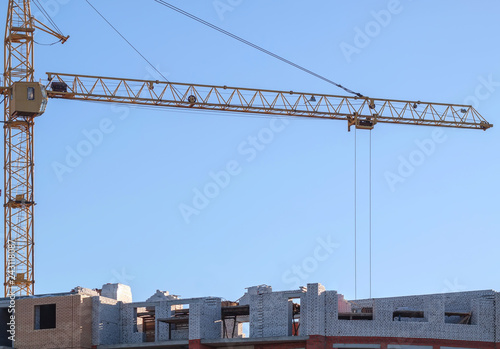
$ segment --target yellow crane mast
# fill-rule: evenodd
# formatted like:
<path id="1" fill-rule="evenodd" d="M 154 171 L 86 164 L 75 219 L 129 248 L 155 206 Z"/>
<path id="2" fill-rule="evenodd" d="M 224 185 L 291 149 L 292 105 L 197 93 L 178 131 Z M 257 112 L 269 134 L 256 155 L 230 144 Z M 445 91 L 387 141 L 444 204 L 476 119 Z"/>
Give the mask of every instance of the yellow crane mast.
<path id="1" fill-rule="evenodd" d="M 13 84 L 29 84 L 34 82 L 33 53 L 33 38 L 34 28 L 31 18 L 29 1 L 9 1 L 9 5 L 4 46 L 4 84 L 11 88 L 5 92 L 4 107 L 4 213 L 5 221 L 4 235 L 5 261 L 5 293 L 32 294 L 34 284 L 33 259 L 33 208 L 34 204 L 33 191 L 33 130 L 35 113 L 31 115 L 12 114 L 12 105 L 10 96 L 15 88 Z"/>
<path id="2" fill-rule="evenodd" d="M 34 284 L 34 266 L 33 211 L 35 203 L 33 194 L 34 166 L 33 153 L 33 129 L 35 117 L 42 114 L 45 109 L 47 98 L 43 85 L 34 81 L 34 54 L 33 50 L 35 29 L 40 29 L 55 36 L 63 42 L 67 39 L 31 17 L 30 0 L 9 0 L 4 46 L 4 87 L 1 89 L 4 95 L 4 247 L 5 254 L 4 258 L 5 274 L 4 285 L 5 295 L 28 295 L 33 294 Z"/>
<path id="3" fill-rule="evenodd" d="M 60 98 L 87 101 L 121 103 L 172 108 L 182 108 L 226 112 L 236 112 L 291 117 L 311 117 L 347 121 L 348 129 L 352 126 L 363 129 L 372 129 L 376 123 L 388 123 L 448 127 L 486 130 L 492 127 L 472 106 L 404 100 L 379 99 L 356 96 L 352 97 L 311 93 L 193 84 L 54 73 L 48 73 L 48 86 L 35 82 L 33 63 L 33 35 L 36 28 L 53 35 L 64 43 L 68 39 L 39 22 L 31 16 L 29 0 L 9 0 L 5 44 L 5 56 L 4 87 L 0 88 L 4 95 L 4 177 L 5 181 L 4 208 L 5 223 L 4 238 L 5 296 L 30 295 L 34 293 L 34 258 L 33 211 L 35 203 L 33 192 L 34 163 L 33 158 L 33 133 L 34 119 L 45 111 L 48 98 Z"/>

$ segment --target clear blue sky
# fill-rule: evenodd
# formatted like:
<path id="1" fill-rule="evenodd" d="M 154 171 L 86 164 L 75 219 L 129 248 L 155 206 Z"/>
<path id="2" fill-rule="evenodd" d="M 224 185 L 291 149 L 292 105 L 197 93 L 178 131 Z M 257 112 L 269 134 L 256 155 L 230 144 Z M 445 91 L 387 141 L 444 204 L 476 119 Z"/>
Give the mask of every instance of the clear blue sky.
<path id="1" fill-rule="evenodd" d="M 354 295 L 354 132 L 347 133 L 347 125 L 340 121 L 293 119 L 264 146 L 252 146 L 249 140 L 270 127 L 271 118 L 136 108 L 51 99 L 46 112 L 36 123 L 36 293 L 64 292 L 78 285 L 94 288 L 111 281 L 131 284 L 135 300 L 144 300 L 159 289 L 187 297 L 214 295 L 237 300 L 246 287 L 266 283 L 279 290 L 318 281 L 352 299 Z M 173 4 L 366 95 L 375 97 L 456 103 L 474 103 L 480 113 L 497 128 L 481 131 L 378 124 L 372 133 L 372 267 L 372 295 L 376 297 L 482 289 L 500 289 L 498 254 L 500 224 L 498 219 L 499 169 L 500 49 L 498 43 L 500 4 L 495 0 L 473 1 L 327 1 L 171 0 Z M 94 5 L 171 81 L 342 94 L 341 90 L 249 48 L 149 0 L 93 0 Z M 112 31 L 83 0 L 41 0 L 70 39 L 65 45 L 36 46 L 36 77 L 45 80 L 47 71 L 120 77 L 160 79 L 145 62 Z M 358 131 L 358 293 L 358 298 L 369 297 L 368 220 L 368 131 Z M 185 219 L 179 210 L 182 204 L 193 206 L 196 191 L 214 184 L 211 174 L 225 170 L 228 163 L 237 163 L 239 172 L 198 214 Z M 87 134 L 104 122 L 111 123 L 111 130 L 82 157 L 68 161 L 68 153 L 81 151 Z M 71 173 L 57 173 L 56 164 L 71 165 Z M 36 41 L 49 44 L 53 39 L 41 33 Z"/>

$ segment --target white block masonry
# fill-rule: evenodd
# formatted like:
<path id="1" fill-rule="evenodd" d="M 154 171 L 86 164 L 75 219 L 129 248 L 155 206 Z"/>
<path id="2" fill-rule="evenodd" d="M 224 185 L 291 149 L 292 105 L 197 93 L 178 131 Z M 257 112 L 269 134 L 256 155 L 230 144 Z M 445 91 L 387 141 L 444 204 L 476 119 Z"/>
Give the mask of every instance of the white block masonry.
<path id="1" fill-rule="evenodd" d="M 114 299 L 126 303 L 132 302 L 132 294 L 130 286 L 117 283 L 113 284 L 108 283 L 102 286 L 101 296 L 108 298 Z"/>
<path id="2" fill-rule="evenodd" d="M 189 305 L 189 340 L 200 339 L 221 339 L 221 298 L 214 298 L 210 297 L 201 299 L 198 301 Z"/>
<path id="3" fill-rule="evenodd" d="M 314 335 L 327 336 L 368 337 L 418 338 L 488 342 L 500 342 L 500 294 L 492 290 L 371 299 L 348 301 L 335 291 L 326 291 L 322 285 L 316 283 L 299 290 L 273 292 L 271 287 L 265 285 L 250 287 L 240 301 L 240 305 L 249 305 L 250 338 L 286 337 L 292 335 L 293 309 L 293 302 L 300 303 L 300 336 Z M 146 340 L 137 313 L 149 310 L 156 317 L 155 340 L 161 342 L 178 339 L 222 339 L 221 298 L 210 297 L 183 299 L 170 295 L 165 291 L 158 291 L 145 302 L 127 303 L 123 301 L 132 298 L 127 296 L 127 287 L 116 285 L 104 285 L 102 293 L 110 296 L 92 296 L 92 311 L 93 345 L 128 344 L 142 343 Z M 189 325 L 181 329 L 170 331 L 167 324 L 158 320 L 174 317 L 176 309 L 189 308 Z M 344 314 L 350 307 L 353 313 L 364 312 L 373 312 L 373 319 L 359 320 L 339 320 L 339 307 Z M 460 324 L 461 315 L 448 315 L 444 313 L 471 313 L 471 324 Z M 407 317 L 398 315 L 401 310 L 410 310 L 423 314 L 423 317 Z"/>
<path id="4" fill-rule="evenodd" d="M 119 343 L 121 342 L 121 333 L 120 308 L 119 301 L 100 296 L 92 297 L 92 345 L 109 345 Z"/>

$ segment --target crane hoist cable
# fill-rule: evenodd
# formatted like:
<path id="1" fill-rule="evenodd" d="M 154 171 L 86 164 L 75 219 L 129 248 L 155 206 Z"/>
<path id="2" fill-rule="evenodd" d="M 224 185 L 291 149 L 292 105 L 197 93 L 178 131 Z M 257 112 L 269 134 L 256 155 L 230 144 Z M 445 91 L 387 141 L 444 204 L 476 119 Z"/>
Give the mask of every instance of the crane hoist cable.
<path id="1" fill-rule="evenodd" d="M 368 165 L 369 163 L 368 174 L 368 205 L 369 207 L 368 212 L 369 216 L 368 223 L 369 247 L 369 297 L 372 298 L 372 133 L 369 129 L 369 158 Z M 354 135 L 354 279 L 355 299 L 357 299 L 357 132 L 355 128 Z"/>
<path id="2" fill-rule="evenodd" d="M 370 130 L 370 170 L 369 174 L 370 178 L 369 177 L 370 188 L 368 189 L 369 195 L 369 203 L 370 207 L 369 211 L 368 211 L 370 215 L 369 220 L 370 225 L 369 226 L 370 249 L 370 298 L 372 298 L 372 130 Z"/>
<path id="3" fill-rule="evenodd" d="M 354 130 L 354 278 L 355 298 L 357 301 L 357 127 Z"/>
<path id="4" fill-rule="evenodd" d="M 372 297 L 372 130 L 369 130 L 369 293 L 371 299 Z"/>
<path id="5" fill-rule="evenodd" d="M 359 97 L 365 97 L 360 93 L 356 92 L 321 75 L 314 72 L 283 57 L 276 54 L 242 38 L 223 29 L 196 16 L 162 0 L 153 0 L 158 3 L 167 7 L 177 12 L 219 32 L 241 42 L 266 54 L 285 63 L 305 72 L 320 79 L 338 87 L 351 94 L 355 95 Z"/>

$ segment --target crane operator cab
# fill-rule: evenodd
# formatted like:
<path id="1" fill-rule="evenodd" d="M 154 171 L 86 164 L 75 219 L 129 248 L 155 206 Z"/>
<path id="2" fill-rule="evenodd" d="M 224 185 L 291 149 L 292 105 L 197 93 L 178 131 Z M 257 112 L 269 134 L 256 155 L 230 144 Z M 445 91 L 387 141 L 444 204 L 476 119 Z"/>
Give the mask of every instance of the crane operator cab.
<path id="1" fill-rule="evenodd" d="M 41 83 L 35 82 L 15 82 L 12 87 L 10 96 L 11 100 L 11 108 L 10 112 L 12 116 L 29 116 L 34 117 L 42 115 L 45 111 L 48 99 L 46 89 Z"/>

